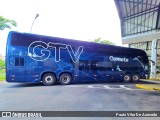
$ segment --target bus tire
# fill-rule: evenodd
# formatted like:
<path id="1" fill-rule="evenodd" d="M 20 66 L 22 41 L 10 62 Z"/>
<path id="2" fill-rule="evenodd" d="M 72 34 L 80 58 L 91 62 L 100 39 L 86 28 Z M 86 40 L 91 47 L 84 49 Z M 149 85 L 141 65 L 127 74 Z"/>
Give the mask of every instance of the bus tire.
<path id="1" fill-rule="evenodd" d="M 132 76 L 132 81 L 134 82 L 138 82 L 140 79 L 140 75 L 138 74 L 136 74 Z"/>
<path id="2" fill-rule="evenodd" d="M 60 75 L 59 81 L 62 85 L 66 85 L 70 84 L 72 80 L 72 76 L 71 75 L 67 73 L 64 73 Z"/>
<path id="3" fill-rule="evenodd" d="M 126 74 L 125 76 L 124 74 L 124 82 L 130 82 L 131 80 L 131 75 L 130 74 Z"/>
<path id="4" fill-rule="evenodd" d="M 56 83 L 56 79 L 55 75 L 51 73 L 48 73 L 44 75 L 42 79 L 42 83 L 47 86 L 51 86 L 55 84 Z"/>

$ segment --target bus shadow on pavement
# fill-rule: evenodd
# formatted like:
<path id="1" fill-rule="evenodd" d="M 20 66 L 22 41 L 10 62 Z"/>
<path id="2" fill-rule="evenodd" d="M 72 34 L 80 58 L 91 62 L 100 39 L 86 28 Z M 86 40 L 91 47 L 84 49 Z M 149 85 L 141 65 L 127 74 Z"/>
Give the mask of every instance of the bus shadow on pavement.
<path id="1" fill-rule="evenodd" d="M 69 84 L 72 85 L 76 85 L 74 86 L 79 85 L 91 85 L 102 84 L 107 85 L 105 84 L 110 85 L 123 85 L 121 84 L 128 85 L 143 84 L 159 84 L 151 81 L 141 81 L 141 80 L 138 82 L 130 82 L 126 83 L 128 82 L 116 81 L 103 81 L 97 82 L 99 81 L 85 82 L 76 82 Z M 13 88 L 24 87 L 42 87 L 40 86 L 45 87 L 49 87 L 60 86 L 64 86 L 59 83 L 54 84 L 56 85 L 50 86 L 46 86 L 41 83 L 18 83 L 16 84 L 11 85 L 13 86 L 9 86 L 9 88 Z"/>
<path id="2" fill-rule="evenodd" d="M 11 85 L 13 86 L 9 86 L 9 88 L 13 88 L 24 87 L 36 87 L 45 86 L 41 83 L 19 83 L 15 84 Z"/>

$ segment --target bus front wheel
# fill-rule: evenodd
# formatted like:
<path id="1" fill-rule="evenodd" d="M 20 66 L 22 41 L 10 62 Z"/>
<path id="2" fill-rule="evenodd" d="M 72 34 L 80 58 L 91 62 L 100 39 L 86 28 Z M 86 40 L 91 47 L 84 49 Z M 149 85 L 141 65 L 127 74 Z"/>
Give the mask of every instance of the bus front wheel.
<path id="1" fill-rule="evenodd" d="M 63 73 L 60 77 L 59 80 L 62 85 L 67 85 L 71 83 L 72 79 L 71 75 L 67 73 Z"/>
<path id="2" fill-rule="evenodd" d="M 130 82 L 131 80 L 131 75 L 127 74 L 124 76 L 124 82 Z"/>
<path id="3" fill-rule="evenodd" d="M 55 75 L 51 73 L 48 73 L 44 75 L 42 79 L 42 83 L 47 86 L 51 86 L 55 84 L 56 83 L 56 79 Z"/>

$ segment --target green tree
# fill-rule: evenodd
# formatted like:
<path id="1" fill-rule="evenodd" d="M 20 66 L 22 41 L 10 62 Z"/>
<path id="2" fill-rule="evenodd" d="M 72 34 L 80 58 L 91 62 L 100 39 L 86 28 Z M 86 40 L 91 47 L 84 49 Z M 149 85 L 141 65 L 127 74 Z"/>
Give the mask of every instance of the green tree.
<path id="1" fill-rule="evenodd" d="M 93 40 L 89 40 L 92 42 L 100 43 L 104 44 L 108 44 L 115 45 L 115 43 L 110 42 L 112 41 L 106 40 L 102 40 L 100 37 Z"/>
<path id="2" fill-rule="evenodd" d="M 0 60 L 0 69 L 6 68 L 5 67 L 5 61 L 4 60 Z"/>
<path id="3" fill-rule="evenodd" d="M 2 16 L 0 16 L 0 30 L 4 30 L 6 28 L 11 29 L 11 26 L 15 26 L 16 28 L 17 24 L 16 21 L 7 19 Z"/>

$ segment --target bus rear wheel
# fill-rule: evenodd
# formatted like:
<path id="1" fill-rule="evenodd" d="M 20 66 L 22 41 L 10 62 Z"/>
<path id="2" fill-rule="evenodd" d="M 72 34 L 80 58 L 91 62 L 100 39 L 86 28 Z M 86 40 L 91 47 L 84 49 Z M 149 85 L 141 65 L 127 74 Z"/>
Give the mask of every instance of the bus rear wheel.
<path id="1" fill-rule="evenodd" d="M 42 83 L 47 86 L 51 86 L 55 84 L 56 83 L 56 79 L 55 75 L 51 73 L 48 73 L 44 75 L 42 79 Z"/>
<path id="2" fill-rule="evenodd" d="M 131 80 L 131 75 L 127 74 L 125 75 L 124 76 L 124 82 L 130 82 Z"/>
<path id="3" fill-rule="evenodd" d="M 59 80 L 62 85 L 67 85 L 71 83 L 72 79 L 71 75 L 67 73 L 63 73 L 60 77 Z"/>
<path id="4" fill-rule="evenodd" d="M 138 82 L 140 79 L 140 75 L 138 74 L 136 74 L 132 76 L 132 81 L 134 82 Z"/>

